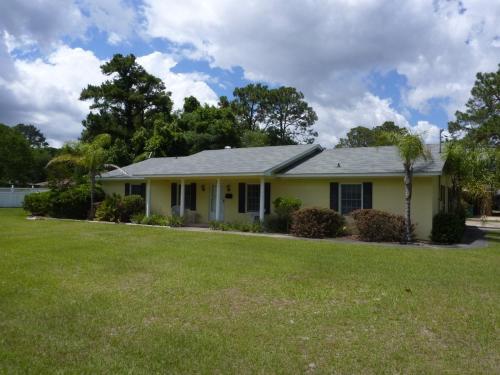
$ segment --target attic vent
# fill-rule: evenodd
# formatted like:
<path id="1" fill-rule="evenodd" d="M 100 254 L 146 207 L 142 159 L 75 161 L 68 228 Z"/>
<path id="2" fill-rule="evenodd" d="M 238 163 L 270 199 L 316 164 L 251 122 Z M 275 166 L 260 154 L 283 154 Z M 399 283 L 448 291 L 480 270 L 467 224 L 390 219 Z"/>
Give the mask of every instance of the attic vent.
<path id="1" fill-rule="evenodd" d="M 340 168 L 341 167 L 341 163 L 339 161 L 337 164 L 337 168 Z"/>
<path id="2" fill-rule="evenodd" d="M 224 149 L 231 149 L 231 146 L 225 146 Z"/>

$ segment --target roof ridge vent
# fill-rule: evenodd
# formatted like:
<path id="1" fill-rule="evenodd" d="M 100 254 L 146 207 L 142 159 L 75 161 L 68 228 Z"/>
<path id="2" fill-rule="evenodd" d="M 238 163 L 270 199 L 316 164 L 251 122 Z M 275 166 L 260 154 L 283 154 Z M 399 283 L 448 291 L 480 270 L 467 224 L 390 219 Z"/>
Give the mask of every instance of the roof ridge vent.
<path id="1" fill-rule="evenodd" d="M 225 149 L 231 149 L 231 146 L 228 146 L 228 145 L 223 148 Z"/>
<path id="2" fill-rule="evenodd" d="M 341 167 L 341 163 L 339 161 L 337 164 L 337 168 L 340 168 Z"/>

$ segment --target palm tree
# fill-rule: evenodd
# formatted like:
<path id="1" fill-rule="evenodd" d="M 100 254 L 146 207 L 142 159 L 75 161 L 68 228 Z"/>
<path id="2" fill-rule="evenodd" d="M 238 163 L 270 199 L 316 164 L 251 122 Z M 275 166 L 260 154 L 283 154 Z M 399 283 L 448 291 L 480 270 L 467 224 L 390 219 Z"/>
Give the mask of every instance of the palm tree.
<path id="1" fill-rule="evenodd" d="M 111 138 L 109 134 L 100 134 L 91 143 L 75 142 L 67 145 L 67 151 L 64 153 L 57 156 L 50 161 L 47 166 L 57 163 L 68 163 L 79 166 L 85 169 L 88 174 L 90 183 L 90 195 L 91 205 L 89 213 L 89 217 L 91 220 L 94 216 L 94 201 L 96 178 L 105 168 L 110 167 L 119 168 L 116 166 L 111 164 L 107 164 L 108 154 L 106 148 L 111 142 Z"/>
<path id="2" fill-rule="evenodd" d="M 404 134 L 391 133 L 387 136 L 391 138 L 393 144 L 398 148 L 399 154 L 403 162 L 404 170 L 405 174 L 404 178 L 405 192 L 405 242 L 411 242 L 412 239 L 411 232 L 412 225 L 411 220 L 411 207 L 413 170 L 415 162 L 419 159 L 426 159 L 429 157 L 429 153 L 421 136 L 417 134 L 408 133 Z"/>

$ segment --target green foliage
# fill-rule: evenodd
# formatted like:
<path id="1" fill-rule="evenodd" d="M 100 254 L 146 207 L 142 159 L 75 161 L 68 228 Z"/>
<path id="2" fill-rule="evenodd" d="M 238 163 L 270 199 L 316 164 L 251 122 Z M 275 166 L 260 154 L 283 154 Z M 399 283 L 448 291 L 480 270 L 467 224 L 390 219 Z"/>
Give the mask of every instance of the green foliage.
<path id="1" fill-rule="evenodd" d="M 51 210 L 51 201 L 52 193 L 49 191 L 45 192 L 41 192 L 33 193 L 29 194 L 24 197 L 23 205 L 23 209 L 27 211 L 32 215 L 37 216 L 43 216 L 48 215 Z"/>
<path id="2" fill-rule="evenodd" d="M 251 223 L 243 222 L 237 222 L 227 223 L 219 221 L 211 221 L 209 224 L 209 228 L 213 230 L 226 231 L 235 231 L 246 232 L 259 233 L 264 231 L 264 228 L 260 222 Z"/>
<path id="3" fill-rule="evenodd" d="M 122 204 L 121 221 L 126 222 L 130 221 L 131 217 L 137 214 L 143 214 L 145 210 L 145 201 L 143 197 L 139 195 L 129 195 L 122 198 Z"/>
<path id="4" fill-rule="evenodd" d="M 471 91 L 471 98 L 466 102 L 466 112 L 457 111 L 455 114 L 456 120 L 448 123 L 448 129 L 452 135 L 458 136 L 462 133 L 466 133 L 465 140 L 474 144 L 493 145 L 500 145 L 500 63 L 496 72 L 484 73 L 477 73 L 475 83 Z"/>
<path id="5" fill-rule="evenodd" d="M 372 242 L 405 242 L 405 233 L 406 229 L 405 224 L 405 219 L 402 215 L 397 215 L 382 211 L 373 209 L 363 209 L 352 212 L 351 214 L 353 218 L 361 240 Z M 414 225 L 411 228 L 411 238 L 414 238 Z"/>
<path id="6" fill-rule="evenodd" d="M 19 132 L 5 125 L 0 124 L 0 184 L 24 184 L 28 182 L 29 172 L 33 162 L 33 159 L 30 147 L 24 136 Z"/>
<path id="7" fill-rule="evenodd" d="M 431 237 L 432 242 L 449 244 L 458 243 L 462 240 L 465 229 L 465 215 L 458 213 L 437 213 L 433 218 Z"/>
<path id="8" fill-rule="evenodd" d="M 293 197 L 277 197 L 273 202 L 274 209 L 276 214 L 281 217 L 288 218 L 296 211 L 301 208 L 302 202 L 300 199 Z"/>
<path id="9" fill-rule="evenodd" d="M 258 131 L 264 127 L 267 109 L 267 98 L 269 91 L 268 87 L 259 83 L 255 84 L 249 84 L 245 87 L 237 88 L 233 91 L 234 100 L 231 104 L 237 117 L 240 130 L 245 131 Z"/>
<path id="10" fill-rule="evenodd" d="M 292 87 L 280 87 L 268 91 L 265 108 L 266 130 L 270 136 L 271 145 L 283 145 L 301 143 L 312 143 L 319 134 L 311 128 L 318 118 L 315 112 L 304 99 L 304 94 Z"/>
<path id="11" fill-rule="evenodd" d="M 146 225 L 167 226 L 168 224 L 168 218 L 162 215 L 156 214 L 154 214 L 149 216 L 144 216 L 142 220 L 141 219 L 141 224 Z"/>
<path id="12" fill-rule="evenodd" d="M 289 221 L 286 220 L 286 218 L 281 217 L 274 213 L 265 216 L 263 227 L 264 226 L 264 231 L 271 233 L 288 233 L 289 231 Z"/>
<path id="13" fill-rule="evenodd" d="M 135 131 L 140 128 L 151 129 L 154 120 L 158 114 L 166 118 L 170 116 L 172 105 L 170 93 L 166 91 L 163 82 L 158 78 L 146 72 L 144 68 L 136 62 L 136 57 L 132 54 L 125 56 L 116 53 L 111 60 L 101 66 L 102 73 L 112 78 L 98 86 L 90 85 L 83 89 L 80 96 L 80 100 L 90 100 L 93 113 L 89 114 L 83 123 L 84 127 L 82 139 L 86 141 L 92 140 L 100 134 L 107 133 L 111 135 L 113 141 L 118 138 L 122 139 L 128 144 Z"/>
<path id="14" fill-rule="evenodd" d="M 29 145 L 34 148 L 44 148 L 49 147 L 45 137 L 41 131 L 35 126 L 30 124 L 28 125 L 22 124 L 18 124 L 12 128 L 24 136 L 28 142 Z"/>
<path id="15" fill-rule="evenodd" d="M 267 133 L 261 130 L 246 130 L 242 132 L 241 141 L 241 147 L 260 147 L 269 145 L 270 141 L 269 142 L 269 137 Z"/>
<path id="16" fill-rule="evenodd" d="M 195 111 L 202 106 L 195 96 L 190 96 L 185 98 L 184 97 L 184 102 L 183 109 L 184 113 L 191 113 Z"/>
<path id="17" fill-rule="evenodd" d="M 141 224 L 145 216 L 143 213 L 137 213 L 139 214 L 135 214 L 130 217 L 130 222 L 134 224 Z"/>
<path id="18" fill-rule="evenodd" d="M 288 233 L 293 213 L 301 207 L 302 203 L 300 199 L 291 197 L 278 197 L 273 201 L 274 211 L 275 215 L 267 215 L 265 222 L 265 227 L 267 231 L 271 232 Z"/>
<path id="19" fill-rule="evenodd" d="M 344 229 L 345 223 L 345 218 L 333 210 L 324 208 L 303 208 L 294 212 L 292 217 L 291 234 L 301 237 L 313 238 L 336 237 L 342 234 Z"/>
<path id="20" fill-rule="evenodd" d="M 185 218 L 182 217 L 177 215 L 172 215 L 167 217 L 167 225 L 171 227 L 181 227 L 185 225 Z"/>
<path id="21" fill-rule="evenodd" d="M 87 218 L 90 207 L 91 197 L 91 190 L 89 185 L 81 185 L 73 187 L 60 191 L 53 191 L 51 201 L 51 209 L 50 216 L 61 218 L 83 219 Z M 104 200 L 104 192 L 100 189 L 95 189 L 94 194 L 96 201 Z"/>
<path id="22" fill-rule="evenodd" d="M 339 142 L 336 146 L 336 148 L 354 147 L 362 147 L 383 146 L 392 145 L 396 142 L 391 137 L 387 137 L 387 134 L 394 134 L 403 135 L 407 134 L 407 129 L 397 126 L 394 122 L 386 121 L 381 125 L 377 126 L 372 129 L 363 126 L 359 126 L 351 129 L 347 134 L 346 138 L 340 138 Z"/>
<path id="23" fill-rule="evenodd" d="M 95 218 L 100 221 L 119 222 L 121 221 L 122 213 L 122 200 L 120 195 L 114 193 L 111 195 L 106 197 L 103 202 L 100 203 L 97 208 Z"/>
<path id="24" fill-rule="evenodd" d="M 96 211 L 96 219 L 100 221 L 121 222 L 129 222 L 134 215 L 144 215 L 145 200 L 139 195 L 131 195 L 123 197 L 115 193 L 107 196 L 98 207 Z"/>
<path id="25" fill-rule="evenodd" d="M 96 177 L 99 173 L 105 169 L 109 155 L 107 148 L 111 142 L 111 136 L 108 134 L 100 134 L 94 138 L 92 142 L 87 143 L 81 142 L 73 142 L 65 145 L 65 150 L 51 160 L 47 165 L 50 166 L 60 164 L 66 164 L 74 166 L 76 168 L 82 168 L 88 175 L 90 185 L 90 203 L 89 218 L 93 218 L 94 214 L 94 204 L 95 200 L 94 195 L 95 191 Z"/>
<path id="26" fill-rule="evenodd" d="M 447 174 L 451 176 L 454 201 L 452 204 L 452 210 L 459 210 L 461 202 L 461 191 L 465 189 L 469 197 L 482 203 L 482 209 L 484 212 L 484 207 L 492 198 L 492 191 L 496 190 L 500 183 L 500 149 L 480 144 L 473 144 L 465 140 L 458 141 L 456 140 L 446 144 L 444 151 L 446 161 L 444 169 Z"/>

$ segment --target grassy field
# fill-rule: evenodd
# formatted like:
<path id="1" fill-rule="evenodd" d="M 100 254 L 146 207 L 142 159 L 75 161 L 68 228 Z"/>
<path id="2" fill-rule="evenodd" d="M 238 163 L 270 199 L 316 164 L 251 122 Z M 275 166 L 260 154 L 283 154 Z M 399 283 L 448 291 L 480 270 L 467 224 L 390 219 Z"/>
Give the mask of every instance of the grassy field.
<path id="1" fill-rule="evenodd" d="M 192 233 L 166 229 L 63 221 L 28 221 L 21 210 L 0 209 L 0 373 L 306 373 L 450 373 L 500 373 L 500 235 L 494 234 L 489 248 L 467 250 L 402 248 L 241 236 L 221 233 Z"/>

